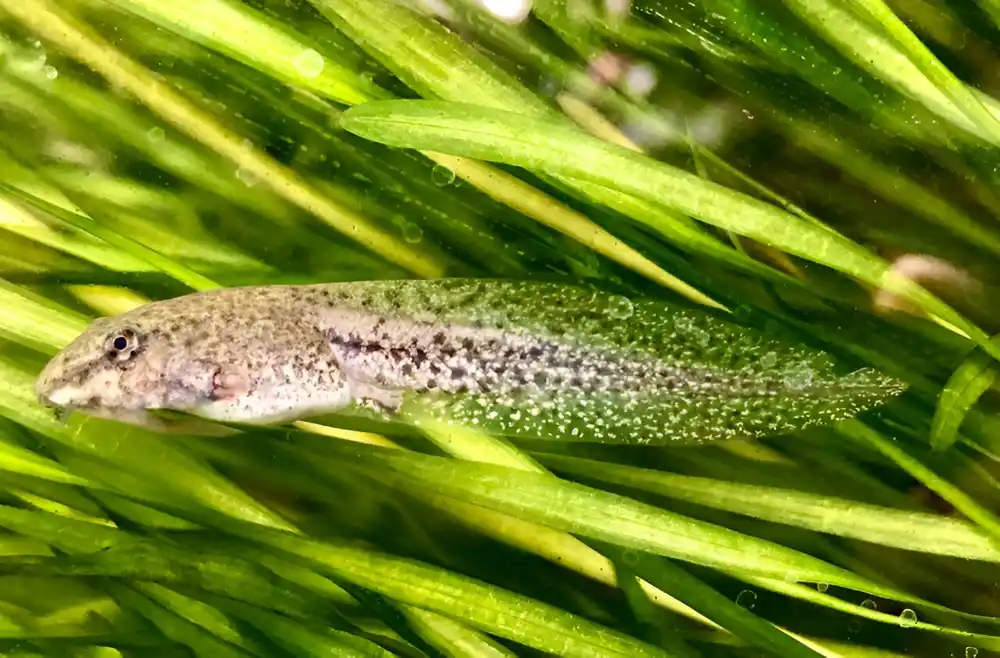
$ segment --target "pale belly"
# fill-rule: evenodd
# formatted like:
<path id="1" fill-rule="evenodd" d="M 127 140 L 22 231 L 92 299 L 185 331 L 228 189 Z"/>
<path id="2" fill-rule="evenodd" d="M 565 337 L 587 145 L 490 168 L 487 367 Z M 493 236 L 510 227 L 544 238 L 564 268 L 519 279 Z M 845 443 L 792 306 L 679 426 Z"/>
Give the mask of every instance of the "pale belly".
<path id="1" fill-rule="evenodd" d="M 266 391 L 259 391 L 231 400 L 218 400 L 202 403 L 184 411 L 203 418 L 220 422 L 229 422 L 253 425 L 269 425 L 289 422 L 313 416 L 335 413 L 349 406 L 353 400 L 350 388 L 345 384 L 333 390 L 311 390 L 303 388 L 283 387 Z"/>

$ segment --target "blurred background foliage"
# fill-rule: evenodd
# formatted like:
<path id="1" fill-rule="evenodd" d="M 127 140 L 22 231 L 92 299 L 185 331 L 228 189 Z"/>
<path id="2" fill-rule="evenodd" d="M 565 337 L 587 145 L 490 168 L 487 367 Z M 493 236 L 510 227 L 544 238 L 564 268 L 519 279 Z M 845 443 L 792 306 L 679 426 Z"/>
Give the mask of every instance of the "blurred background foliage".
<path id="1" fill-rule="evenodd" d="M 995 0 L 172 0 L 0 0 L 0 656 L 531 656 L 1000 656 L 1000 477 L 995 375 L 1000 228 L 1000 4 Z M 94 318 L 158 299 L 218 286 L 444 276 L 558 279 L 713 308 L 741 323 L 821 347 L 852 363 L 875 366 L 909 383 L 909 392 L 879 412 L 833 427 L 751 442 L 657 448 L 518 442 L 451 427 L 371 427 L 337 417 L 223 439 L 160 436 L 107 421 L 55 418 L 35 402 L 31 384 L 43 363 Z"/>

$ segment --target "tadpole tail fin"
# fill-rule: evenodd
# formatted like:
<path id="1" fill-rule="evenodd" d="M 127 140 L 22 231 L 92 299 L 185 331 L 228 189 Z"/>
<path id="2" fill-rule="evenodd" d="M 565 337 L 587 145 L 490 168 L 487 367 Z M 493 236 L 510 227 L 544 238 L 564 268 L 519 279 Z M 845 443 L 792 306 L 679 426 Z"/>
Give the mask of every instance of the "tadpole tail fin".
<path id="1" fill-rule="evenodd" d="M 571 441 L 639 445 L 657 445 L 674 442 L 700 442 L 783 434 L 842 421 L 879 406 L 906 389 L 902 383 L 870 369 L 860 369 L 846 375 L 825 377 L 814 373 L 813 381 L 801 386 L 794 382 L 782 388 L 748 389 L 739 394 L 707 389 L 695 394 L 640 399 L 637 403 L 614 395 L 577 396 L 563 393 L 542 399 L 490 401 L 471 396 L 441 396 L 421 402 L 437 419 L 471 425 L 482 430 L 513 438 Z"/>
<path id="2" fill-rule="evenodd" d="M 567 387 L 491 395 L 473 394 L 428 394 L 413 400 L 440 420 L 463 423 L 509 437 L 630 444 L 660 444 L 675 441 L 701 441 L 780 434 L 845 420 L 882 404 L 906 389 L 905 383 L 866 367 L 843 373 L 829 353 L 777 340 L 767 334 L 724 320 L 709 313 L 653 300 L 633 300 L 585 288 L 544 283 L 456 279 L 446 280 L 349 284 L 358 308 L 414 314 L 426 312 L 443 321 L 497 328 L 520 327 L 548 340 L 575 346 L 584 356 L 594 350 L 614 356 L 631 380 L 625 390 L 579 390 Z"/>

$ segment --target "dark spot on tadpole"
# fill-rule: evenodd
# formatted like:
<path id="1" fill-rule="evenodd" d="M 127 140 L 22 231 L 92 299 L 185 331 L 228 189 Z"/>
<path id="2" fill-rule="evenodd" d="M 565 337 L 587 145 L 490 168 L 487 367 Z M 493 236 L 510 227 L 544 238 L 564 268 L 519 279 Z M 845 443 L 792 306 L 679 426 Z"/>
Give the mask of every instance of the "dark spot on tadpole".
<path id="1" fill-rule="evenodd" d="M 436 345 L 443 345 L 446 341 L 446 337 L 443 332 L 439 332 L 434 335 L 432 339 L 432 343 Z"/>
<path id="2" fill-rule="evenodd" d="M 540 386 L 545 385 L 548 379 L 546 373 L 542 372 L 538 372 L 534 374 L 533 379 L 535 384 Z"/>
<path id="3" fill-rule="evenodd" d="M 434 379 L 429 379 L 426 384 L 426 388 L 429 390 L 433 390 L 437 388 L 438 386 L 438 382 Z"/>
<path id="4" fill-rule="evenodd" d="M 466 376 L 468 373 L 466 369 L 461 367 L 452 368 L 451 373 L 452 378 L 457 379 Z"/>
<path id="5" fill-rule="evenodd" d="M 414 371 L 414 366 L 410 363 L 406 363 L 401 366 L 401 371 L 402 375 L 407 376 L 411 376 Z"/>
<path id="6" fill-rule="evenodd" d="M 468 338 L 463 339 L 461 344 L 462 348 L 470 351 L 474 349 L 475 344 L 473 340 L 467 337 Z"/>
<path id="7" fill-rule="evenodd" d="M 433 374 L 439 374 L 443 371 L 442 370 L 441 366 L 437 363 L 432 363 L 429 367 L 430 372 Z"/>
<path id="8" fill-rule="evenodd" d="M 457 351 L 453 346 L 447 346 L 440 350 L 441 354 L 446 357 L 452 357 L 456 355 Z"/>
<path id="9" fill-rule="evenodd" d="M 540 357 L 543 353 L 543 349 L 539 346 L 535 345 L 530 347 L 527 353 L 529 357 L 535 358 Z"/>

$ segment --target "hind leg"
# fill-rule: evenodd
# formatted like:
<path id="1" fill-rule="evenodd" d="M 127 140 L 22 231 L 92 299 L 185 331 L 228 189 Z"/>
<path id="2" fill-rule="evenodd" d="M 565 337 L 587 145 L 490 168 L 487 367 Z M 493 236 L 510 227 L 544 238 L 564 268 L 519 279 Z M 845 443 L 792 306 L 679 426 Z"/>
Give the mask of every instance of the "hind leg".
<path id="1" fill-rule="evenodd" d="M 377 387 L 370 384 L 352 382 L 351 392 L 354 402 L 357 407 L 371 411 L 383 417 L 392 417 L 400 411 L 403 403 L 403 392 L 390 390 Z"/>

